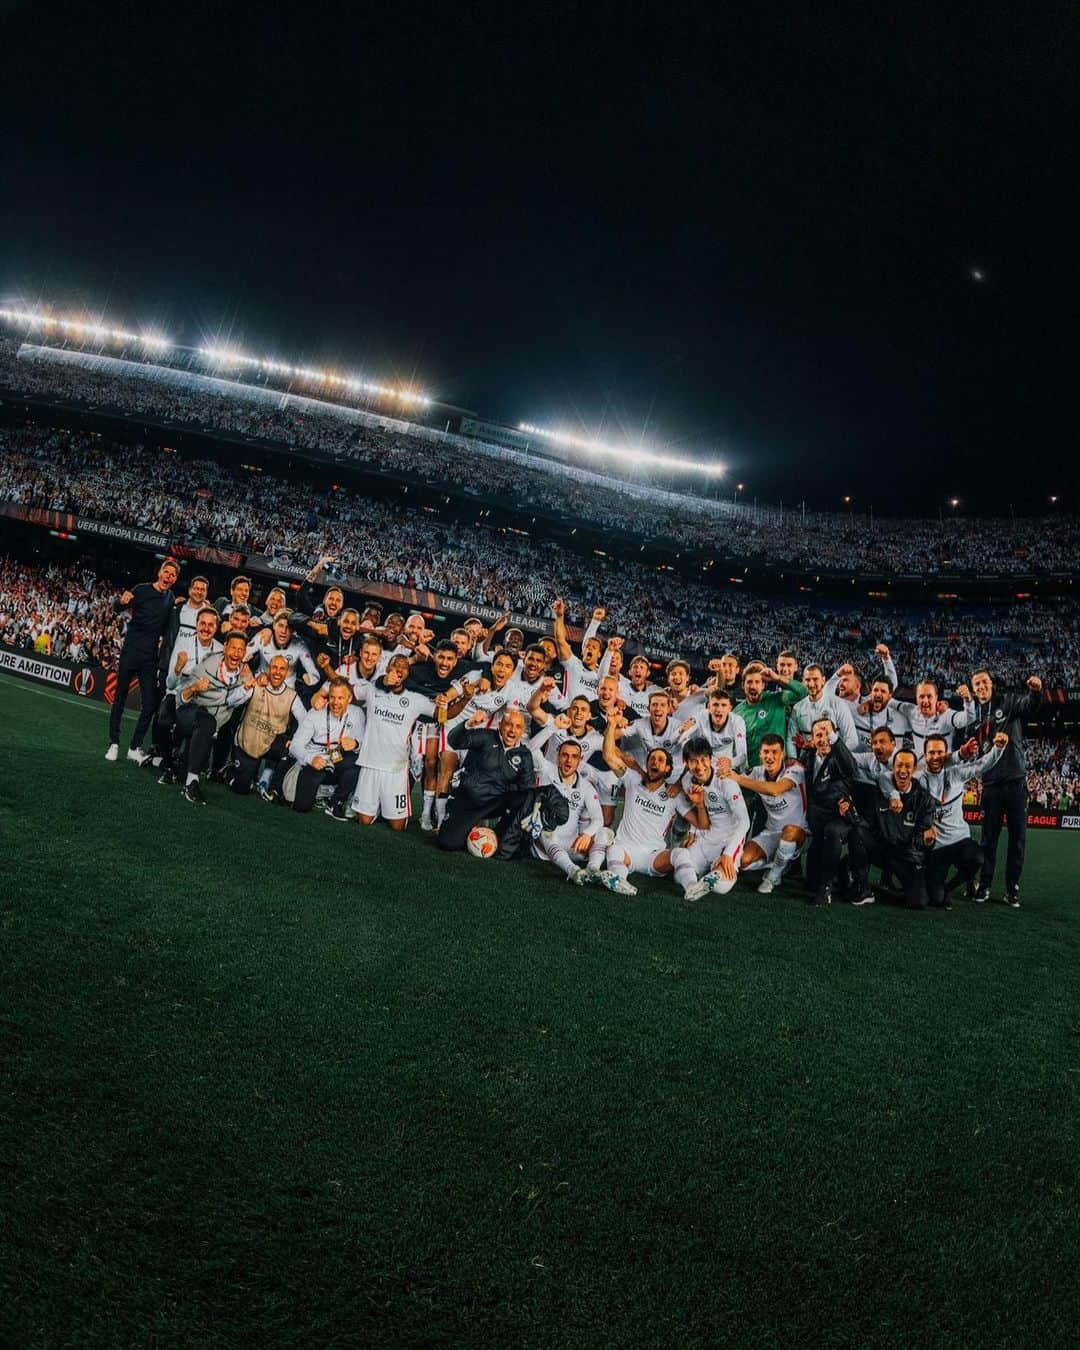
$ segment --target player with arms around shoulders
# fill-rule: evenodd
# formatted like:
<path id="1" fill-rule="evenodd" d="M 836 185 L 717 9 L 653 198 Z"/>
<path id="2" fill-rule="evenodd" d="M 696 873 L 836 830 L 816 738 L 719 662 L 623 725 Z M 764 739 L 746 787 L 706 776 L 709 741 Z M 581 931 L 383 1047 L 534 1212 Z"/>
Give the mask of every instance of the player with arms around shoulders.
<path id="1" fill-rule="evenodd" d="M 624 811 L 614 839 L 607 849 L 607 868 L 599 874 L 601 883 L 618 894 L 635 895 L 637 891 L 626 878 L 632 871 L 654 876 L 669 875 L 672 869 L 667 837 L 670 825 L 676 814 L 676 788 L 668 785 L 674 764 L 670 751 L 662 747 L 651 750 L 643 767 L 621 751 L 615 741 L 627 725 L 625 718 L 614 714 L 608 718 L 604 726 L 603 759 L 613 775 L 622 781 L 625 791 Z"/>
<path id="2" fill-rule="evenodd" d="M 714 769 L 709 742 L 704 737 L 693 737 L 682 748 L 687 771 L 681 781 L 682 791 L 677 802 L 678 809 L 690 825 L 691 831 L 684 844 L 671 850 L 671 862 L 676 883 L 681 886 L 686 900 L 696 900 L 710 892 L 721 895 L 731 890 L 737 878 L 740 856 L 749 824 L 749 814 L 737 783 L 730 777 L 721 777 Z"/>
<path id="3" fill-rule="evenodd" d="M 554 735 L 559 718 L 550 721 L 529 740 L 538 786 L 553 786 L 568 803 L 570 813 L 567 822 L 553 830 L 543 830 L 533 844 L 534 856 L 550 861 L 563 872 L 569 882 L 582 885 L 597 879 L 603 867 L 605 828 L 595 784 L 582 772 L 583 747 L 581 743 L 569 735 L 564 736 L 554 754 L 554 761 L 542 753 L 543 742 Z"/>
<path id="4" fill-rule="evenodd" d="M 747 774 L 741 774 L 734 769 L 729 759 L 721 758 L 716 766 L 718 776 L 760 796 L 766 813 L 766 828 L 748 841 L 743 850 L 740 866 L 743 871 L 767 869 L 757 889 L 760 894 L 771 894 L 780 883 L 786 867 L 799 857 L 809 838 L 806 810 L 805 769 L 796 762 L 785 767 L 783 738 L 776 734 L 766 734 L 760 744 L 761 763 Z"/>

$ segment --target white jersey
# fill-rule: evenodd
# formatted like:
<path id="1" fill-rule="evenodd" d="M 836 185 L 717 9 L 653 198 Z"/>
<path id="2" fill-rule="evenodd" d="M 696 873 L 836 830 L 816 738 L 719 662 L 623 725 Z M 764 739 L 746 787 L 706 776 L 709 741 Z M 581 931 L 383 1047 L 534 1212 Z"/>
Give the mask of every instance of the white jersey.
<path id="1" fill-rule="evenodd" d="M 839 737 L 850 751 L 859 749 L 859 740 L 849 703 L 838 697 L 824 692 L 816 702 L 808 695 L 795 703 L 791 709 L 788 724 L 787 755 L 791 758 L 797 758 L 800 748 L 795 741 L 796 734 L 802 735 L 805 745 L 809 745 L 814 722 L 823 718 L 831 719 Z"/>
<path id="2" fill-rule="evenodd" d="M 357 691 L 357 701 L 365 705 L 366 725 L 358 759 L 360 766 L 391 772 L 405 772 L 408 766 L 411 731 L 418 717 L 434 715 L 435 702 L 426 696 L 407 689 L 391 690 L 381 680 L 365 684 Z"/>
<path id="3" fill-rule="evenodd" d="M 350 705 L 342 716 L 338 717 L 331 713 L 329 706 L 321 709 L 310 708 L 301 718 L 298 726 L 289 743 L 289 753 L 299 764 L 307 766 L 318 756 L 330 761 L 335 753 L 340 752 L 342 739 L 349 739 L 361 744 L 364 734 L 364 714 L 357 706 Z"/>
<path id="4" fill-rule="evenodd" d="M 779 796 L 758 794 L 767 817 L 769 830 L 778 830 L 790 825 L 806 829 L 806 807 L 805 769 L 799 764 L 782 767 L 776 779 L 768 780 L 764 766 L 759 765 L 753 768 L 748 776 L 757 781 L 779 781 L 786 778 L 791 781 L 792 787 Z"/>
<path id="5" fill-rule="evenodd" d="M 604 738 L 601 733 L 589 726 L 581 736 L 577 736 L 568 728 L 555 727 L 544 747 L 544 755 L 551 761 L 555 761 L 559 748 L 567 741 L 576 741 L 582 748 L 582 758 L 583 766 L 590 757 L 601 752 Z"/>
<path id="6" fill-rule="evenodd" d="M 711 822 L 707 831 L 696 829 L 697 839 L 709 849 L 732 856 L 744 838 L 749 827 L 749 815 L 740 786 L 730 779 L 721 779 L 714 774 L 708 783 L 703 785 L 704 806 Z M 681 780 L 681 793 L 677 800 L 678 811 L 685 816 L 695 809 L 687 794 L 694 782 L 688 772 Z"/>
<path id="7" fill-rule="evenodd" d="M 619 698 L 638 718 L 647 717 L 650 699 L 656 694 L 667 693 L 664 689 L 657 685 L 649 683 L 641 690 L 635 690 L 629 680 L 623 676 L 619 676 Z"/>
<path id="8" fill-rule="evenodd" d="M 646 789 L 641 775 L 636 770 L 627 767 L 621 778 L 625 793 L 624 811 L 614 841 L 630 850 L 653 851 L 665 849 L 668 829 L 677 812 L 677 798 L 669 796 L 666 783 L 662 783 L 655 792 Z"/>
<path id="9" fill-rule="evenodd" d="M 919 758 L 923 756 L 926 737 L 933 735 L 944 735 L 947 747 L 951 748 L 953 732 L 962 731 L 977 719 L 974 701 L 967 701 L 962 711 L 948 709 L 942 714 L 923 715 L 915 703 L 897 702 L 897 708 L 907 719 L 910 729 L 911 747 Z"/>
<path id="10" fill-rule="evenodd" d="M 568 802 L 570 809 L 569 819 L 554 832 L 560 842 L 572 841 L 580 834 L 587 834 L 595 838 L 603 827 L 603 819 L 598 794 L 592 782 L 580 772 L 575 773 L 573 782 L 569 784 L 563 781 L 556 766 L 545 759 L 538 764 L 538 781 L 541 786 L 553 786 Z M 540 757 L 534 755 L 534 763 Z"/>
<path id="11" fill-rule="evenodd" d="M 724 756 L 730 758 L 734 769 L 740 772 L 747 761 L 746 728 L 742 717 L 732 712 L 727 717 L 722 727 L 717 728 L 713 725 L 707 709 L 701 709 L 694 718 L 695 725 L 682 739 L 684 744 L 689 739 L 699 736 L 704 738 L 709 742 L 713 756 Z"/>
<path id="12" fill-rule="evenodd" d="M 515 709 L 522 711 L 529 721 L 528 704 L 536 691 L 536 684 L 531 684 L 517 677 L 511 677 L 501 689 L 492 688 L 485 692 L 476 692 L 459 716 L 459 720 L 467 720 L 477 711 L 484 712 L 487 716 L 487 727 L 495 727 L 506 710 Z"/>
<path id="13" fill-rule="evenodd" d="M 586 697 L 591 701 L 595 699 L 598 685 L 602 675 L 599 665 L 591 670 L 585 667 L 580 658 L 572 654 L 562 665 L 564 672 L 563 693 L 567 702 L 580 695 Z"/>
<path id="14" fill-rule="evenodd" d="M 316 684 L 321 680 L 320 673 L 314 663 L 307 647 L 299 638 L 293 637 L 285 647 L 280 647 L 272 637 L 266 644 L 257 640 L 250 646 L 254 648 L 251 667 L 258 673 L 268 673 L 272 659 L 279 656 L 287 661 L 289 668 L 286 684 L 290 687 L 295 687 L 298 666 L 302 667 L 305 675 L 312 677 L 307 683 Z"/>
<path id="15" fill-rule="evenodd" d="M 194 606 L 187 602 L 178 608 L 178 620 L 179 624 L 178 637 L 194 632 L 198 614 L 204 609 L 211 608 L 209 601 L 205 601 L 202 605 Z"/>
<path id="16" fill-rule="evenodd" d="M 646 758 L 654 749 L 667 749 L 674 760 L 679 746 L 678 721 L 674 715 L 670 715 L 661 729 L 657 732 L 647 716 L 631 722 L 624 733 L 620 746 L 624 753 L 631 754 L 636 758 Z"/>
<path id="17" fill-rule="evenodd" d="M 175 642 L 170 656 L 166 682 L 166 690 L 174 692 L 182 676 L 207 657 L 220 654 L 223 650 L 222 645 L 217 639 L 212 639 L 209 645 L 205 646 L 200 643 L 194 630 L 182 630 Z M 185 652 L 188 658 L 181 676 L 176 674 L 176 661 L 180 652 Z"/>

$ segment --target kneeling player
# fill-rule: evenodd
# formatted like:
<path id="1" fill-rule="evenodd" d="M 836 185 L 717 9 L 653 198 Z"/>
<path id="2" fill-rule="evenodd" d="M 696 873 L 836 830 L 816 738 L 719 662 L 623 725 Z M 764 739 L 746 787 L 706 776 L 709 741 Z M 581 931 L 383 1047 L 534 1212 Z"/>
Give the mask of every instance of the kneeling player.
<path id="1" fill-rule="evenodd" d="M 709 742 L 703 737 L 692 737 L 682 751 L 687 771 L 681 781 L 682 791 L 677 806 L 693 831 L 682 846 L 671 850 L 671 859 L 675 880 L 682 888 L 686 900 L 696 900 L 708 893 L 725 894 L 733 887 L 737 876 L 739 858 L 749 824 L 749 816 L 741 793 L 733 780 L 720 778 L 714 771 Z"/>
<path id="2" fill-rule="evenodd" d="M 757 889 L 759 893 L 769 894 L 779 885 L 786 867 L 799 856 L 809 837 L 805 805 L 805 775 L 801 765 L 794 764 L 784 767 L 784 740 L 779 734 L 769 733 L 763 737 L 760 746 L 761 763 L 747 775 L 734 772 L 726 758 L 718 762 L 717 775 L 760 795 L 766 814 L 766 827 L 746 844 L 742 854 L 741 871 L 767 869 Z"/>
<path id="3" fill-rule="evenodd" d="M 533 753 L 539 786 L 551 785 L 567 800 L 570 810 L 568 820 L 554 831 L 542 831 L 533 844 L 534 856 L 553 862 L 574 884 L 582 885 L 597 878 L 603 866 L 605 829 L 596 787 L 581 773 L 582 747 L 575 739 L 565 739 L 557 750 L 554 764 L 541 753 Z"/>
<path id="4" fill-rule="evenodd" d="M 637 889 L 626 880 L 630 872 L 640 872 L 654 876 L 668 875 L 672 870 L 667 841 L 668 830 L 676 812 L 675 796 L 669 793 L 668 780 L 674 767 L 669 750 L 660 747 L 651 751 L 643 767 L 621 752 L 616 744 L 616 737 L 628 724 L 618 715 L 607 718 L 604 733 L 603 757 L 610 770 L 622 783 L 625 789 L 624 812 L 614 839 L 606 852 L 607 867 L 597 879 L 608 888 L 618 894 L 635 895 Z"/>

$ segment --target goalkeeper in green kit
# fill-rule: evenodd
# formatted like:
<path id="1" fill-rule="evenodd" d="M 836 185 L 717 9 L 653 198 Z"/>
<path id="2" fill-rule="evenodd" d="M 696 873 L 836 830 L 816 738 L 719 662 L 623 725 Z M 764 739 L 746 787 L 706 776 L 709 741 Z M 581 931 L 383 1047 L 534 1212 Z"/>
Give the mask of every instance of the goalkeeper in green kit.
<path id="1" fill-rule="evenodd" d="M 743 674 L 744 699 L 733 710 L 743 720 L 746 728 L 746 748 L 748 769 L 759 765 L 761 740 L 767 734 L 786 736 L 788 712 L 795 703 L 807 696 L 806 686 L 794 677 L 786 679 L 757 661 L 747 665 Z M 785 686 L 780 690 L 765 691 L 768 681 Z"/>

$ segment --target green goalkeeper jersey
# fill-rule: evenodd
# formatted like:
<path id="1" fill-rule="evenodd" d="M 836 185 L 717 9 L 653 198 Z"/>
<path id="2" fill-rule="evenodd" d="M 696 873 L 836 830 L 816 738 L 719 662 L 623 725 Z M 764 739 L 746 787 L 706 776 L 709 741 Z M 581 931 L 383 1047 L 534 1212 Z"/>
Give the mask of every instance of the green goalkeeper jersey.
<path id="1" fill-rule="evenodd" d="M 746 729 L 747 763 L 750 768 L 759 766 L 761 740 L 767 734 L 776 734 L 786 739 L 788 710 L 809 692 L 800 681 L 792 679 L 786 688 L 780 691 L 765 691 L 756 703 L 751 703 L 744 699 L 737 704 L 734 711 L 744 721 Z"/>

